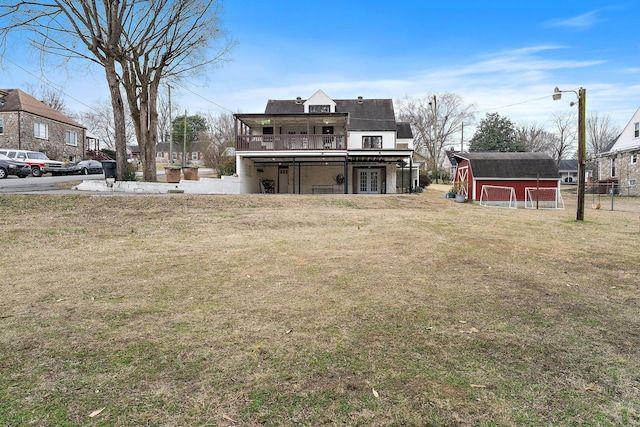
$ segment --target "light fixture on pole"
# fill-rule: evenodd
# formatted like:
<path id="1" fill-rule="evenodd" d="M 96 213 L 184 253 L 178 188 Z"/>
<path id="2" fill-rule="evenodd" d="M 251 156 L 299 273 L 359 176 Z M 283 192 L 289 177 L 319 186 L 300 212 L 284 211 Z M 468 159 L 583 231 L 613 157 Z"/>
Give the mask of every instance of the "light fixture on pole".
<path id="1" fill-rule="evenodd" d="M 577 206 L 576 221 L 584 221 L 584 204 L 586 180 L 586 172 L 585 168 L 586 158 L 586 122 L 585 118 L 586 106 L 586 89 L 581 87 L 577 91 L 573 90 L 563 91 L 556 87 L 552 96 L 553 101 L 560 100 L 563 92 L 571 92 L 575 93 L 578 99 L 578 149 L 577 153 L 578 173 Z M 575 105 L 572 101 L 571 106 Z"/>

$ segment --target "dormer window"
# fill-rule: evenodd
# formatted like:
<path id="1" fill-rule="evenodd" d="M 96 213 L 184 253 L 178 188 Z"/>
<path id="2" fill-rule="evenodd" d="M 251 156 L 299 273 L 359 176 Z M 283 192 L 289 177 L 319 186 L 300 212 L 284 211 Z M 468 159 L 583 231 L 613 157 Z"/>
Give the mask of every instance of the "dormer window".
<path id="1" fill-rule="evenodd" d="M 331 106 L 329 105 L 309 105 L 309 113 L 330 113 L 331 111 Z"/>

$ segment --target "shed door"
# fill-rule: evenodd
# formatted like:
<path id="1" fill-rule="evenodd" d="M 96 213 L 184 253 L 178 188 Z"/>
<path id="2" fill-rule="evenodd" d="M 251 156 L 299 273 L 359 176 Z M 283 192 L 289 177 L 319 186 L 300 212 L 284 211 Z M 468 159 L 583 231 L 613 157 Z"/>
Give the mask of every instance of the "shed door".
<path id="1" fill-rule="evenodd" d="M 457 181 L 461 182 L 465 182 L 466 185 L 461 189 L 461 194 L 465 195 L 468 199 L 468 197 L 469 175 L 469 173 L 468 175 L 469 170 L 468 166 L 463 166 L 458 168 Z"/>

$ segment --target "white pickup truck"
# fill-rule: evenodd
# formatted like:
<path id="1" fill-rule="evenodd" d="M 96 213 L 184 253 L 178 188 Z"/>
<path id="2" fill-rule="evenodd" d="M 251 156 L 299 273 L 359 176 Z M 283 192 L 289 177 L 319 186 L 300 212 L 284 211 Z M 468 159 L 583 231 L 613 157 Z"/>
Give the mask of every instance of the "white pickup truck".
<path id="1" fill-rule="evenodd" d="M 49 159 L 44 153 L 40 152 L 24 150 L 1 149 L 0 154 L 3 154 L 12 159 L 29 164 L 31 168 L 31 174 L 35 177 L 40 177 L 43 173 L 50 172 L 54 173 L 56 169 L 64 167 L 64 163 Z"/>

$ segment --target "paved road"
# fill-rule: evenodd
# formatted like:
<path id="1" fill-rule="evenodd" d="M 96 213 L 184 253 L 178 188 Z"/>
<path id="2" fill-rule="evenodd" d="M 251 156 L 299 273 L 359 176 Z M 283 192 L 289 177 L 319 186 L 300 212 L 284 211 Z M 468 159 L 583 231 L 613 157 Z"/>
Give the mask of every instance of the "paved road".
<path id="1" fill-rule="evenodd" d="M 74 190 L 71 190 L 72 187 L 84 180 L 104 179 L 104 174 L 86 175 L 54 176 L 46 175 L 37 178 L 30 176 L 23 178 L 19 178 L 14 176 L 10 176 L 5 179 L 0 179 L 0 193 L 5 194 L 38 194 L 47 193 L 51 194 L 78 193 Z"/>

